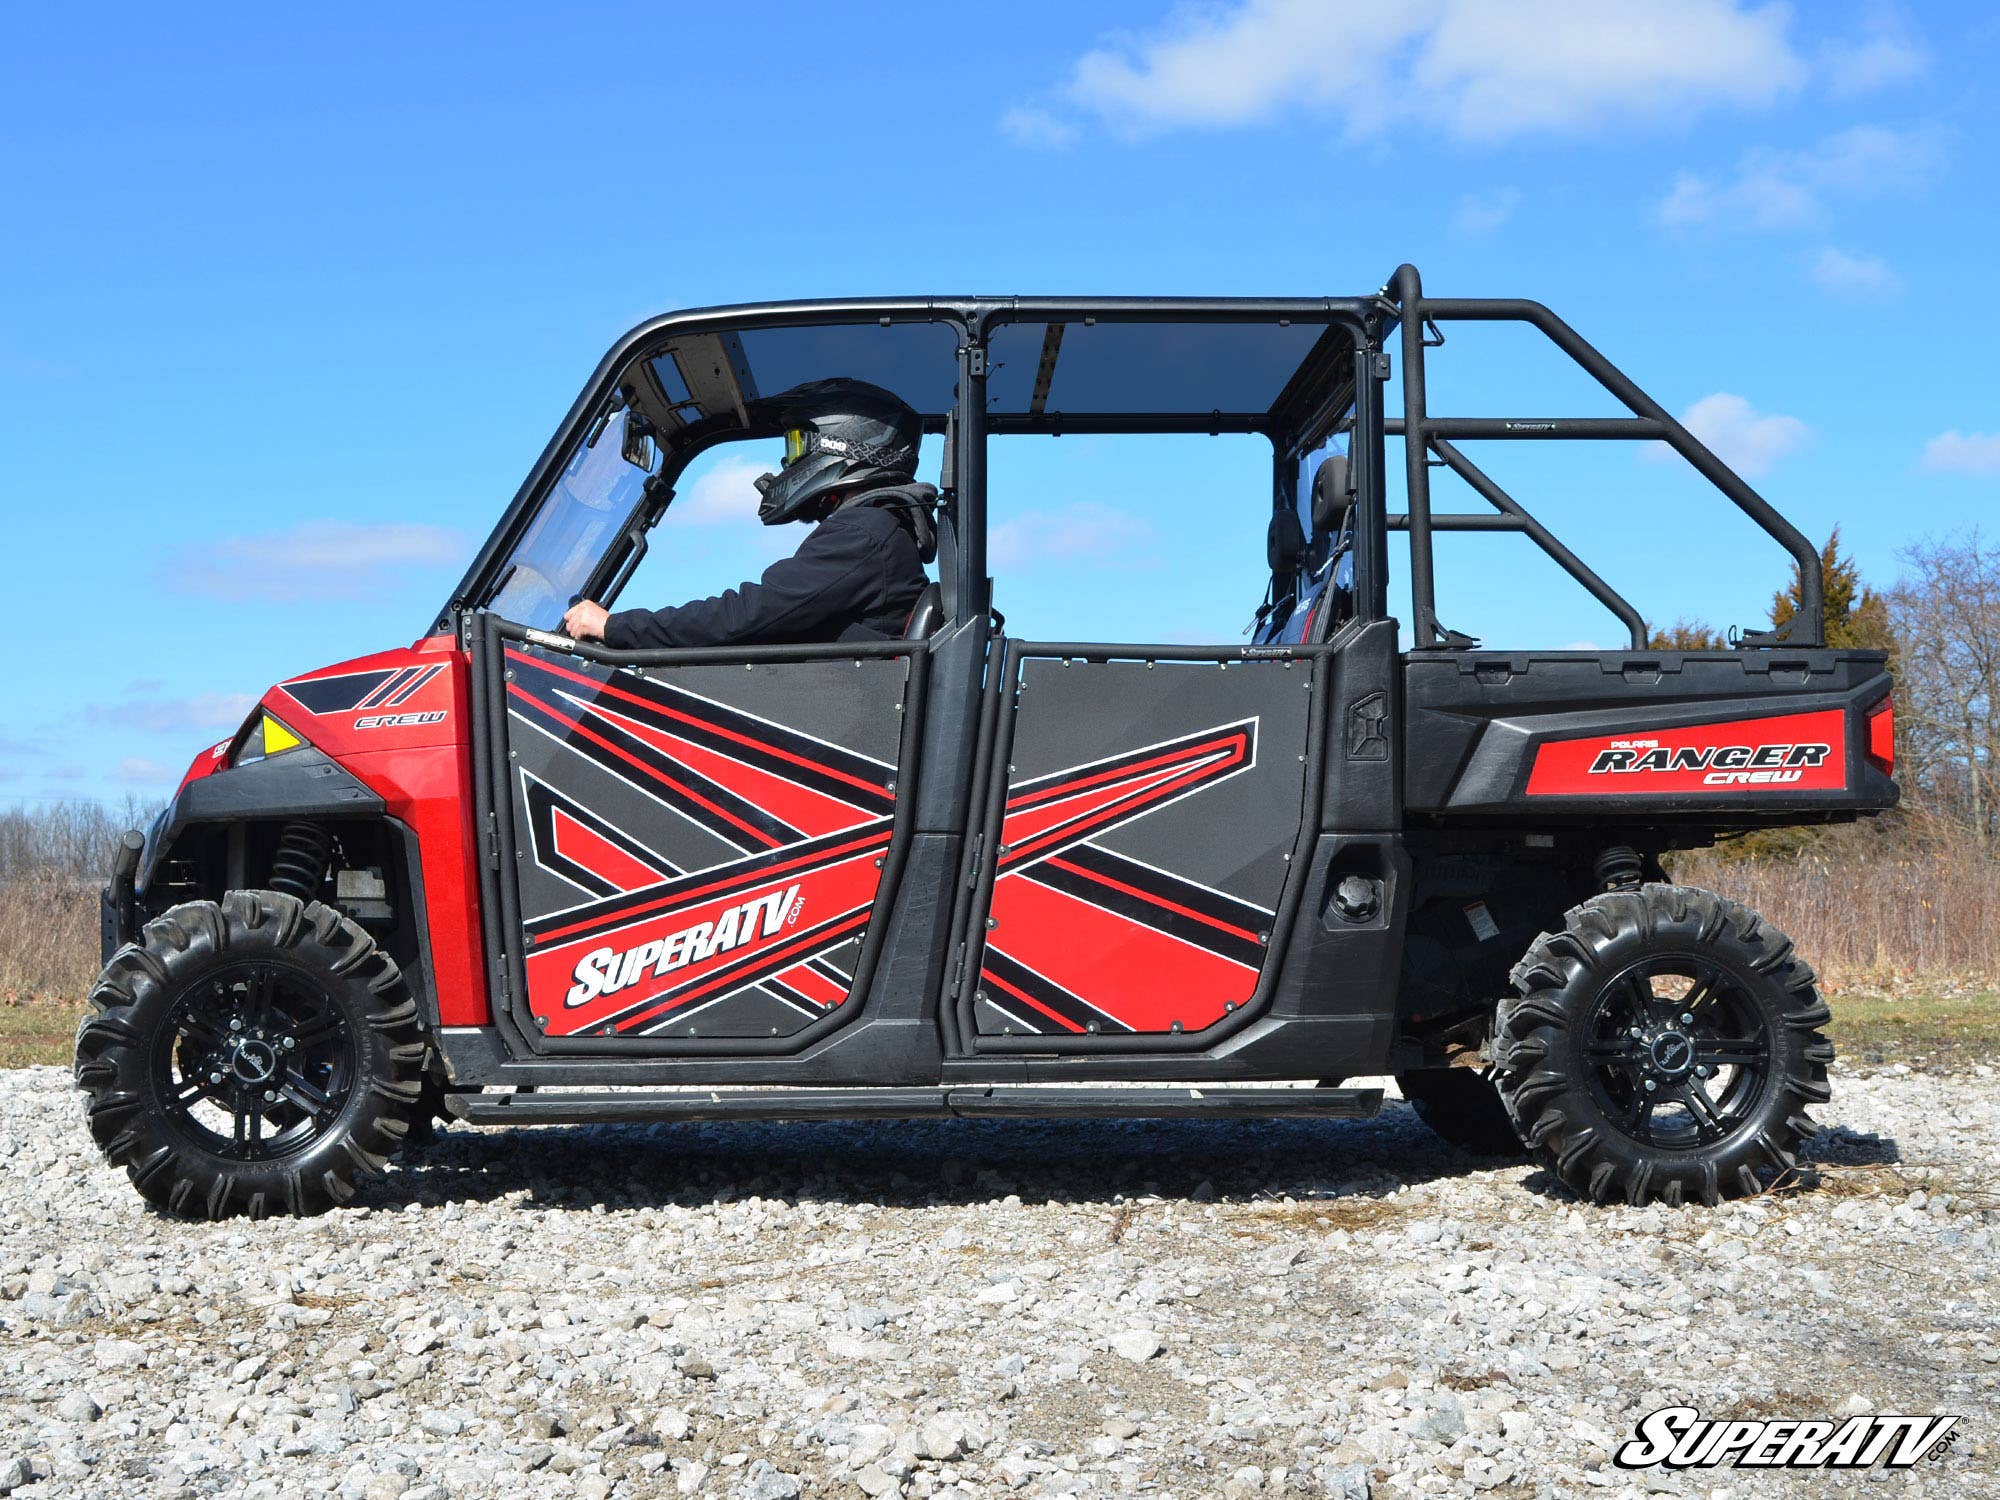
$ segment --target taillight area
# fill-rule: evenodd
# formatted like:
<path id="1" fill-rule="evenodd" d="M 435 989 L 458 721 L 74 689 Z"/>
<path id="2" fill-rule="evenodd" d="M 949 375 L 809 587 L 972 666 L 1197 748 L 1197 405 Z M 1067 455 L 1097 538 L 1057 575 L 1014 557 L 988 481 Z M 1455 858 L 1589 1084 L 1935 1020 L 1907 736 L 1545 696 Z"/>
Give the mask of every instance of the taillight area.
<path id="1" fill-rule="evenodd" d="M 1895 764 L 1895 721 L 1893 695 L 1883 699 L 1868 711 L 1866 755 L 1869 762 L 1887 776 L 1893 776 Z"/>

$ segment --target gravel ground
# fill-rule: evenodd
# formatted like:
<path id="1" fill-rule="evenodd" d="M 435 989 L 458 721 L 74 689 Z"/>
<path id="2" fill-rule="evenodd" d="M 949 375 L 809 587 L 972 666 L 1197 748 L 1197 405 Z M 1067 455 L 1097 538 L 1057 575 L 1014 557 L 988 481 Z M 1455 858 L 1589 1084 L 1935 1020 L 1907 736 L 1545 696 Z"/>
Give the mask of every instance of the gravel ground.
<path id="1" fill-rule="evenodd" d="M 0 1073 L 0 1487 L 28 1496 L 508 1497 L 964 1495 L 1731 1495 L 1998 1494 L 2000 1081 L 1990 1068 L 1953 1076 L 1842 1073 L 1811 1155 L 1827 1167 L 1811 1189 L 1713 1210 L 1589 1209 L 1528 1165 L 1474 1162 L 1439 1145 L 1400 1103 L 1373 1122 L 845 1125 L 451 1131 L 348 1210 L 305 1222 L 186 1224 L 155 1216 L 90 1147 L 66 1072 L 41 1067 Z M 1607 1460 L 1639 1416 L 1670 1403 L 1725 1417 L 1947 1411 L 1963 1417 L 1950 1451 L 1906 1474 L 1620 1471 Z"/>

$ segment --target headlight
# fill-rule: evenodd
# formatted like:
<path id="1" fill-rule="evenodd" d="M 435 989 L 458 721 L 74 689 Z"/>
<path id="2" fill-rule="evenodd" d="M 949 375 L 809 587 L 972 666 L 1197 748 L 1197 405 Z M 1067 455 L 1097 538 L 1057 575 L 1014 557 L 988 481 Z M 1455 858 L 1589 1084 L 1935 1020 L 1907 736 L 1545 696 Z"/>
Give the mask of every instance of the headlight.
<path id="1" fill-rule="evenodd" d="M 243 734 L 230 758 L 231 766 L 239 766 L 261 760 L 301 746 L 305 741 L 270 714 L 260 711 Z"/>

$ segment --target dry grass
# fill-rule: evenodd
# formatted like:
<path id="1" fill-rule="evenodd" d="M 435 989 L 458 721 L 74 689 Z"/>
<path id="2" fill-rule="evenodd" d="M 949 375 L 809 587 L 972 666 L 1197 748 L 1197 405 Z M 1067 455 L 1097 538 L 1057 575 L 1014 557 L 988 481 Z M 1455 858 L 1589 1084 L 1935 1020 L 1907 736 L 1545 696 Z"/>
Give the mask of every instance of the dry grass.
<path id="1" fill-rule="evenodd" d="M 1829 839 L 1796 855 L 1732 856 L 1725 851 L 1704 851 L 1677 857 L 1673 871 L 1676 881 L 1708 888 L 1755 909 L 1789 935 L 1832 992 L 1855 989 L 1893 993 L 1906 990 L 2000 989 L 2000 860 L 1963 840 L 1928 846 L 1858 839 Z"/>
<path id="2" fill-rule="evenodd" d="M 80 1002 L 0 1002 L 0 1069 L 45 1064 L 66 1066 L 72 1061 L 75 1030 L 87 1007 Z"/>
<path id="3" fill-rule="evenodd" d="M 38 869 L 0 883 L 0 996 L 18 999 L 80 1000 L 97 976 L 100 954 L 99 899 L 97 887 L 55 870 Z"/>

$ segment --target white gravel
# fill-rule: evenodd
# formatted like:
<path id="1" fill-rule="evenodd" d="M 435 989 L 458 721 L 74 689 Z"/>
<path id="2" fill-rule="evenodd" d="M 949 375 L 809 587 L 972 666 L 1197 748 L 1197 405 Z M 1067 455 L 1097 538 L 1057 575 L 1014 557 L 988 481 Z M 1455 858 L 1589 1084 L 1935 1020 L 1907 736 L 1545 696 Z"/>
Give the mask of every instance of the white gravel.
<path id="1" fill-rule="evenodd" d="M 1819 1189 L 1711 1210 L 1588 1209 L 1530 1166 L 1475 1164 L 1436 1143 L 1400 1103 L 1375 1122 L 664 1127 L 481 1132 L 459 1126 L 348 1210 L 304 1222 L 188 1224 L 153 1215 L 90 1145 L 65 1071 L 0 1072 L 0 1491 L 40 1496 L 338 1496 L 345 1500 L 643 1496 L 1264 1495 L 1993 1495 L 1998 1493 L 2000 1079 L 1978 1074 L 1841 1073 L 1812 1155 L 1835 1166 Z M 1960 1414 L 1951 1450 L 1907 1475 L 1616 1469 L 1608 1456 L 1642 1414 L 1673 1403 L 1721 1416 L 1805 1417 L 1868 1410 Z"/>

